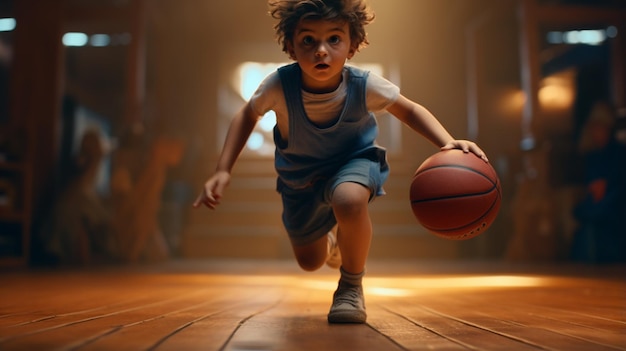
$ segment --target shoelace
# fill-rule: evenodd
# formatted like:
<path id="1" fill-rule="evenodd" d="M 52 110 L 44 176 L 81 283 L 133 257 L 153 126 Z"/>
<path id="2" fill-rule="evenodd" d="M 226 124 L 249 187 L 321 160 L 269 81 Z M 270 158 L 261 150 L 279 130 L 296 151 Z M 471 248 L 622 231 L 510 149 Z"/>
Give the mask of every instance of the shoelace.
<path id="1" fill-rule="evenodd" d="M 340 286 L 336 293 L 334 301 L 334 305 L 338 305 L 346 303 L 356 308 L 363 308 L 359 302 L 362 298 L 361 290 L 359 286 Z"/>

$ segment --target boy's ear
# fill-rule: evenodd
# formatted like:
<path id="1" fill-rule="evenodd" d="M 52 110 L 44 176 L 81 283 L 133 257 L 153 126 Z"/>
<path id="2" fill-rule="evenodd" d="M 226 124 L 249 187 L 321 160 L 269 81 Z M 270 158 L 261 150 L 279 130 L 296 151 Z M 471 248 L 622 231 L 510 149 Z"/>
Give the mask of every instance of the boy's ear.
<path id="1" fill-rule="evenodd" d="M 352 58 L 355 54 L 357 52 L 357 48 L 355 47 L 351 47 L 348 53 L 347 57 L 348 59 L 352 59 Z"/>

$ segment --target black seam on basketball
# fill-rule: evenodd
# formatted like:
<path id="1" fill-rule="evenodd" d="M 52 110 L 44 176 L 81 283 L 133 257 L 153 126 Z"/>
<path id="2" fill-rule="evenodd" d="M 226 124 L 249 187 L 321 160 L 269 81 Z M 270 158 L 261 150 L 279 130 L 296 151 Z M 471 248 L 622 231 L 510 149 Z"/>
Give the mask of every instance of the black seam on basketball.
<path id="1" fill-rule="evenodd" d="M 447 196 L 439 197 L 428 198 L 417 200 L 415 200 L 411 199 L 411 204 L 421 203 L 424 202 L 437 201 L 456 198 L 463 198 L 477 196 L 485 195 L 491 193 L 495 188 L 498 193 L 500 196 L 500 193 L 497 188 L 496 186 L 495 186 L 483 192 L 479 192 L 470 194 L 456 194 Z"/>
<path id="2" fill-rule="evenodd" d="M 485 216 L 487 214 L 491 211 L 498 202 L 500 198 L 496 198 L 492 203 L 489 208 L 480 215 L 478 219 L 474 221 L 459 227 L 454 228 L 440 229 L 430 227 L 423 224 L 421 225 L 428 230 L 441 233 L 451 232 L 473 225 L 473 224 L 481 222 Z"/>
<path id="3" fill-rule="evenodd" d="M 482 176 L 486 179 L 491 183 L 495 185 L 497 181 L 495 183 L 493 179 L 497 179 L 497 175 L 495 174 L 491 176 L 477 170 L 473 168 L 465 166 L 452 164 L 444 164 L 442 165 L 432 166 L 428 168 L 421 170 L 418 172 L 414 174 L 413 179 L 414 178 L 423 173 L 437 168 L 454 168 L 467 170 L 473 172 Z"/>

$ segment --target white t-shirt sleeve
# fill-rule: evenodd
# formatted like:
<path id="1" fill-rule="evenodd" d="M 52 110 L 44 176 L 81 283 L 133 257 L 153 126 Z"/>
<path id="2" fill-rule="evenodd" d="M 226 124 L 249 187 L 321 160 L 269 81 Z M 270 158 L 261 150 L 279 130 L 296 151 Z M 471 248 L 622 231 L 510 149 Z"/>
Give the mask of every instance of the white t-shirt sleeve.
<path id="1" fill-rule="evenodd" d="M 367 80 L 366 89 L 367 109 L 373 112 L 376 112 L 384 110 L 390 105 L 396 101 L 400 95 L 400 91 L 399 87 L 384 78 L 372 73 L 370 73 Z"/>
<path id="2" fill-rule="evenodd" d="M 278 106 L 280 100 L 284 100 L 281 82 L 277 71 L 271 73 L 264 79 L 250 99 L 250 105 L 254 112 L 261 116 L 271 110 L 275 111 Z"/>

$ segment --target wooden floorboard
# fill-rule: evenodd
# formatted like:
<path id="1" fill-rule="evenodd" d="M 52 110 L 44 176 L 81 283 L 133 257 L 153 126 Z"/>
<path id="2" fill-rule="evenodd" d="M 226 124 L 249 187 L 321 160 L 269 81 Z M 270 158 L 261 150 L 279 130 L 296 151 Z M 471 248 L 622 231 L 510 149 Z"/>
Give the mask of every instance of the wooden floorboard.
<path id="1" fill-rule="evenodd" d="M 398 344 L 403 346 L 407 350 L 466 350 L 467 348 L 457 341 L 443 336 L 435 331 L 428 328 L 411 319 L 382 307 L 378 305 L 368 307 L 369 311 L 368 322 L 372 327 Z"/>
<path id="2" fill-rule="evenodd" d="M 421 309 L 431 313 L 438 325 L 444 323 L 457 327 L 450 332 L 450 328 L 442 328 L 441 334 L 447 335 L 451 333 L 465 344 L 477 349 L 504 350 L 515 350 L 545 348 L 549 349 L 572 350 L 578 349 L 587 350 L 606 350 L 603 340 L 607 335 L 599 335 L 597 343 L 584 336 L 589 335 L 588 330 L 570 325 L 557 320 L 546 324 L 542 317 L 536 317 L 527 314 L 526 309 L 500 309 L 495 306 L 488 308 L 481 308 L 479 312 L 475 311 L 476 306 L 459 306 L 452 308 L 432 305 Z"/>
<path id="3" fill-rule="evenodd" d="M 281 301 L 261 313 L 251 316 L 234 335 L 226 350 L 300 350 L 304 344 L 308 350 L 360 350 L 365 351 L 390 350 L 403 350 L 400 347 L 368 325 L 329 325 L 326 321 L 326 315 L 329 305 L 327 293 L 313 290 L 298 291 L 298 289 L 290 289 Z"/>
<path id="4" fill-rule="evenodd" d="M 401 315 L 405 318 L 413 323 L 417 327 L 426 329 L 436 334 L 442 338 L 449 340 L 468 349 L 485 350 L 529 350 L 536 349 L 537 345 L 530 343 L 522 338 L 511 334 L 495 332 L 495 330 L 476 323 L 468 322 L 462 319 L 454 317 L 450 315 L 441 314 L 427 308 L 410 306 L 401 308 L 392 312 Z"/>
<path id="5" fill-rule="evenodd" d="M 0 350 L 207 350 L 230 351 L 255 350 L 398 350 L 626 350 L 626 266 L 514 266 L 487 264 L 399 262 L 395 263 L 370 263 L 364 284 L 368 309 L 368 323 L 363 325 L 328 325 L 326 316 L 337 281 L 337 272 L 326 268 L 314 273 L 300 272 L 293 262 L 210 261 L 206 262 L 171 262 L 157 265 L 44 271 L 0 272 Z"/>

